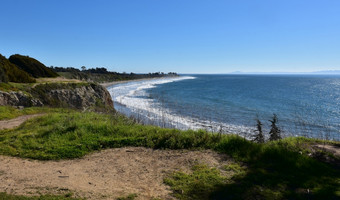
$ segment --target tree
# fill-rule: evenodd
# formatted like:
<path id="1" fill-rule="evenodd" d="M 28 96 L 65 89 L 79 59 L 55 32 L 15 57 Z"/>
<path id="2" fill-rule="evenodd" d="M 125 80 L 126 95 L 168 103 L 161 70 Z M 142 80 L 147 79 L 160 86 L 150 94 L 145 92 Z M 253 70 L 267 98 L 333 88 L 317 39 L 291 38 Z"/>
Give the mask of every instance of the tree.
<path id="1" fill-rule="evenodd" d="M 256 132 L 256 136 L 255 134 L 254 137 L 253 141 L 257 142 L 258 143 L 264 143 L 265 141 L 264 136 L 262 130 L 262 125 L 263 125 L 259 119 L 258 118 L 256 119 L 257 123 L 256 128 L 258 128 L 254 131 Z"/>
<path id="2" fill-rule="evenodd" d="M 87 69 L 85 68 L 87 67 L 83 66 L 81 67 L 82 71 L 85 71 Z"/>
<path id="3" fill-rule="evenodd" d="M 273 116 L 272 120 L 268 120 L 271 122 L 271 128 L 270 133 L 269 131 L 270 136 L 269 140 L 272 141 L 281 139 L 281 131 L 279 127 L 277 127 L 278 119 L 276 114 L 273 114 Z"/>

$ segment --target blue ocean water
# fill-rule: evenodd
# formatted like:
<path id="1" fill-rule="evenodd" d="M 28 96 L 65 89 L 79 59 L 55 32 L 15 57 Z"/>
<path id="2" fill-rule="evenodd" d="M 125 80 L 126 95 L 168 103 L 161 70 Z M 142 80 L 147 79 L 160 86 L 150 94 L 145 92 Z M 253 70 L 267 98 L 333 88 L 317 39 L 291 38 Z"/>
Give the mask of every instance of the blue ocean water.
<path id="1" fill-rule="evenodd" d="M 115 102 L 116 109 L 128 115 L 137 115 L 147 123 L 154 123 L 158 120 L 156 124 L 183 129 L 205 129 L 213 131 L 222 131 L 226 133 L 235 133 L 250 136 L 254 131 L 257 117 L 264 123 L 265 132 L 269 130 L 270 123 L 269 121 L 275 112 L 279 119 L 279 125 L 285 136 L 302 136 L 340 140 L 340 76 L 322 75 L 189 75 L 177 79 L 142 81 L 118 85 L 109 88 Z"/>

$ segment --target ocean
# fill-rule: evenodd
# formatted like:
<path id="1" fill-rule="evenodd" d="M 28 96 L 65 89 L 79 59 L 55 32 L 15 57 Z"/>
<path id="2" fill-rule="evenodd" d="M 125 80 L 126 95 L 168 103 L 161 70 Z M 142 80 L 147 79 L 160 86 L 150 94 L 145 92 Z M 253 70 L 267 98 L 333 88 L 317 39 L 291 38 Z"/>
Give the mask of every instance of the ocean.
<path id="1" fill-rule="evenodd" d="M 235 133 L 250 138 L 254 132 L 257 118 L 261 121 L 265 132 L 269 132 L 270 126 L 270 121 L 275 113 L 279 118 L 278 124 L 284 137 L 291 136 L 302 136 L 340 141 L 340 75 L 185 75 L 178 77 L 128 82 L 107 87 L 114 101 L 116 110 L 128 116 L 132 116 L 142 123 L 185 130 L 190 129 L 204 129 L 208 131 L 227 133 Z"/>

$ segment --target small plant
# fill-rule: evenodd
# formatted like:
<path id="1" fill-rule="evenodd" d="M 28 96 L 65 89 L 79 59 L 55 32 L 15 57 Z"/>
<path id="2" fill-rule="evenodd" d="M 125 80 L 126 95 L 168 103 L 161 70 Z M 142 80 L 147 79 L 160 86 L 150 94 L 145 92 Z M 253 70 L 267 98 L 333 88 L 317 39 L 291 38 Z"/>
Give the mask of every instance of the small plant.
<path id="1" fill-rule="evenodd" d="M 256 127 L 257 129 L 255 130 L 256 134 L 254 137 L 253 141 L 257 142 L 258 143 L 264 143 L 265 141 L 262 129 L 262 125 L 263 125 L 259 119 L 256 119 L 257 123 Z"/>
<path id="2" fill-rule="evenodd" d="M 269 140 L 271 141 L 278 140 L 282 138 L 281 135 L 281 131 L 279 127 L 277 127 L 278 119 L 276 114 L 273 114 L 273 116 L 272 120 L 268 120 L 271 122 L 271 128 L 270 133 L 269 131 L 270 136 Z"/>

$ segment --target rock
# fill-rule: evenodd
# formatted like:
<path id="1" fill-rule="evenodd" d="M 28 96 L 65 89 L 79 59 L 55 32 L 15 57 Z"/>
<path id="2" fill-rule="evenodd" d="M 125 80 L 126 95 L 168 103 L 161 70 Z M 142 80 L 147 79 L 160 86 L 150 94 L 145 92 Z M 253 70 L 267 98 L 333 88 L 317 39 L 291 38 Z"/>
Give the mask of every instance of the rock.
<path id="1" fill-rule="evenodd" d="M 26 107 L 35 106 L 44 106 L 44 105 L 56 107 L 62 107 L 82 109 L 85 110 L 94 108 L 96 109 L 100 108 L 105 109 L 113 109 L 113 102 L 109 93 L 103 86 L 92 83 L 91 84 L 77 85 L 60 84 L 56 86 L 49 84 L 43 84 L 31 89 L 31 94 L 26 94 L 20 91 L 18 92 L 13 91 L 9 92 L 0 91 L 0 105 L 7 106 L 22 106 Z"/>
<path id="2" fill-rule="evenodd" d="M 113 109 L 113 102 L 109 93 L 105 88 L 99 85 L 93 84 L 91 84 L 87 86 L 82 86 L 77 88 L 67 89 L 57 89 L 49 91 L 46 95 L 52 99 L 53 99 L 58 102 L 62 105 L 66 104 L 68 107 L 82 109 L 86 109 L 90 107 L 97 107 L 108 108 Z"/>
<path id="3" fill-rule="evenodd" d="M 9 92 L 0 91 L 0 105 L 5 106 L 9 105 L 10 106 L 22 106 L 26 107 L 35 106 L 43 106 L 43 103 L 38 99 L 36 99 L 19 91 L 20 92 L 13 92 L 15 91 Z"/>

